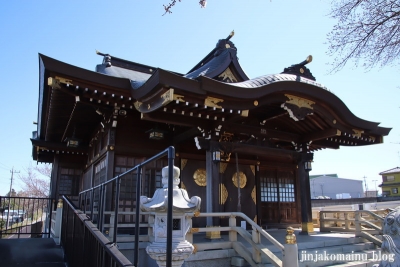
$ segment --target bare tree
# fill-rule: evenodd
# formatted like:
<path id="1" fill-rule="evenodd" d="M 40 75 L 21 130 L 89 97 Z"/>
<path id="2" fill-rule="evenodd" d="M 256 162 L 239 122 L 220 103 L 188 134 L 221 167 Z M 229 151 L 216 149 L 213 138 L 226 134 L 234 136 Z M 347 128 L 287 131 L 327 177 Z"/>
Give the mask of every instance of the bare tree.
<path id="1" fill-rule="evenodd" d="M 340 0 L 338 1 L 332 1 L 332 11 L 330 15 L 332 18 L 337 19 L 337 23 L 328 35 L 329 49 L 328 54 L 336 56 L 332 63 L 334 72 L 339 70 L 347 64 L 349 60 L 354 60 L 357 67 L 361 60 L 363 67 L 369 69 L 377 65 L 384 66 L 393 63 L 397 60 L 400 53 L 400 0 Z"/>
<path id="2" fill-rule="evenodd" d="M 22 191 L 18 192 L 18 196 L 35 197 L 48 197 L 49 193 L 50 185 L 51 167 L 44 165 L 44 167 L 34 167 L 30 166 L 24 170 L 23 174 L 19 175 L 19 178 L 23 184 L 22 187 Z M 39 173 L 42 177 L 38 176 Z"/>
<path id="3" fill-rule="evenodd" d="M 165 5 L 163 5 L 165 10 L 165 13 L 163 15 L 167 14 L 168 13 L 172 13 L 171 8 L 172 10 L 172 7 L 178 2 L 176 1 L 181 2 L 181 0 L 170 0 L 169 4 Z M 200 0 L 199 3 L 202 8 L 205 8 L 207 3 L 207 1 L 205 0 Z"/>

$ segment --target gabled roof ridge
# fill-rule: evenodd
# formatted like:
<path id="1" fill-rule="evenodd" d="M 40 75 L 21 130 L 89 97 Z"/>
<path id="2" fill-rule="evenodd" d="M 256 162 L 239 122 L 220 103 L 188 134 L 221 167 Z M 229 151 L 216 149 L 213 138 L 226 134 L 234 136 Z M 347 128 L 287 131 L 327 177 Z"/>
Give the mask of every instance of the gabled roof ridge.
<path id="1" fill-rule="evenodd" d="M 237 79 L 241 81 L 250 79 L 248 77 L 240 65 L 238 61 L 237 53 L 237 49 L 233 43 L 229 39 L 234 35 L 233 31 L 227 38 L 218 40 L 218 41 L 214 49 L 210 52 L 198 63 L 183 76 L 191 79 L 195 79 L 201 76 L 205 76 L 211 78 L 216 77 L 225 71 L 231 65 Z"/>
<path id="2" fill-rule="evenodd" d="M 194 71 L 202 66 L 208 62 L 213 58 L 214 58 L 215 54 L 218 50 L 222 50 L 225 48 L 231 48 L 237 51 L 237 50 L 234 44 L 230 41 L 228 40 L 233 37 L 234 33 L 234 31 L 232 31 L 230 35 L 227 38 L 218 40 L 218 41 L 215 48 L 208 53 L 204 58 L 191 69 L 186 73 L 188 74 Z M 228 45 L 229 47 L 226 46 Z"/>

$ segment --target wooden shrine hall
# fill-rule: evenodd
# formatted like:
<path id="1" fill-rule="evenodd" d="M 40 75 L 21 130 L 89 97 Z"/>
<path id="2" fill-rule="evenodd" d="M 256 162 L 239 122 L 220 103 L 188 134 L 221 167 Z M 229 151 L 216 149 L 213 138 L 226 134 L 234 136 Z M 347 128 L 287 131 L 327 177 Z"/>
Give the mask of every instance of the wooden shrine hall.
<path id="1" fill-rule="evenodd" d="M 309 176 L 314 152 L 323 149 L 338 149 L 342 146 L 362 146 L 382 143 L 391 128 L 383 128 L 377 123 L 361 119 L 354 115 L 338 97 L 318 82 L 306 66 L 312 59 L 310 55 L 304 62 L 287 67 L 277 66 L 277 73 L 250 79 L 239 64 L 236 47 L 231 40 L 232 34 L 226 38 L 219 40 L 214 49 L 185 74 L 133 62 L 98 52 L 103 62 L 96 66 L 96 71 L 86 70 L 39 54 L 39 93 L 37 130 L 32 139 L 34 161 L 52 163 L 51 197 L 57 198 L 61 195 L 76 196 L 80 192 L 112 178 L 165 149 L 174 145 L 176 152 L 175 165 L 181 169 L 181 187 L 185 187 L 190 196 L 201 196 L 201 212 L 226 212 L 241 211 L 261 225 L 265 226 L 282 227 L 301 224 L 304 232 L 313 232 L 312 223 Z M 155 189 L 161 187 L 161 168 L 167 165 L 166 160 L 160 160 L 151 166 L 146 166 L 143 176 L 141 195 L 152 196 Z M 122 181 L 120 202 L 124 210 L 134 210 L 135 182 L 136 176 L 132 175 L 131 180 Z M 224 218 L 212 224 L 224 224 Z M 200 224 L 210 224 L 204 219 Z"/>

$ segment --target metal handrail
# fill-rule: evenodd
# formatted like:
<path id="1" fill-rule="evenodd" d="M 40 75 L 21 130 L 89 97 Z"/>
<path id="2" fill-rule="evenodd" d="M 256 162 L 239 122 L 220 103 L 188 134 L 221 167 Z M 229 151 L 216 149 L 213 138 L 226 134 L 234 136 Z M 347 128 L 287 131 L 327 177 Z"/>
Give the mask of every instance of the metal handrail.
<path id="1" fill-rule="evenodd" d="M 168 158 L 168 188 L 173 188 L 173 171 L 175 155 L 175 148 L 171 146 L 158 154 L 148 159 L 125 172 L 111 179 L 93 187 L 80 192 L 79 195 L 79 203 L 81 203 L 82 195 L 85 202 L 85 214 L 86 212 L 86 194 L 90 192 L 91 194 L 91 218 L 93 218 L 93 211 L 94 207 L 93 202 L 94 190 L 100 189 L 100 198 L 99 225 L 100 225 L 99 230 L 102 230 L 104 209 L 103 199 L 105 195 L 103 191 L 109 183 L 117 182 L 117 189 L 116 202 L 118 205 L 119 197 L 119 186 L 120 178 L 137 170 L 136 189 L 136 209 L 135 216 L 136 223 L 139 222 L 140 217 L 140 195 L 141 181 L 142 167 L 151 162 L 167 156 Z M 172 200 L 168 201 L 167 222 L 167 235 L 166 254 L 166 267 L 172 267 L 172 234 L 173 220 L 172 216 L 173 198 L 173 190 L 168 190 L 168 199 Z M 135 237 L 134 260 L 133 264 L 137 267 L 139 255 L 139 227 L 135 227 Z M 118 206 L 115 207 L 114 232 L 113 242 L 115 243 L 118 223 L 116 223 L 118 215 Z"/>
<path id="2" fill-rule="evenodd" d="M 60 236 L 66 257 L 69 266 L 73 267 L 84 266 L 105 266 L 134 267 L 130 261 L 111 243 L 104 236 L 100 234 L 98 230 L 82 211 L 76 208 L 70 200 L 65 196 L 63 196 L 63 228 Z M 75 237 L 79 238 L 77 243 Z"/>

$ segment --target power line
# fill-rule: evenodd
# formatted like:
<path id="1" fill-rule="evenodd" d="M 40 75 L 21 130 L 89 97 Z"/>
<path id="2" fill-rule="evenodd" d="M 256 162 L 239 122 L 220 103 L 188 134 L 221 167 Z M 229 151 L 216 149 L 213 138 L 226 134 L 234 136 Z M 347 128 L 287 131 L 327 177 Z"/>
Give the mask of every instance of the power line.
<path id="1" fill-rule="evenodd" d="M 0 165 L 2 165 L 2 167 L 4 167 L 7 168 L 8 171 L 11 168 L 4 164 L 5 164 L 0 162 Z M 0 167 L 1 167 L 1 166 Z"/>

